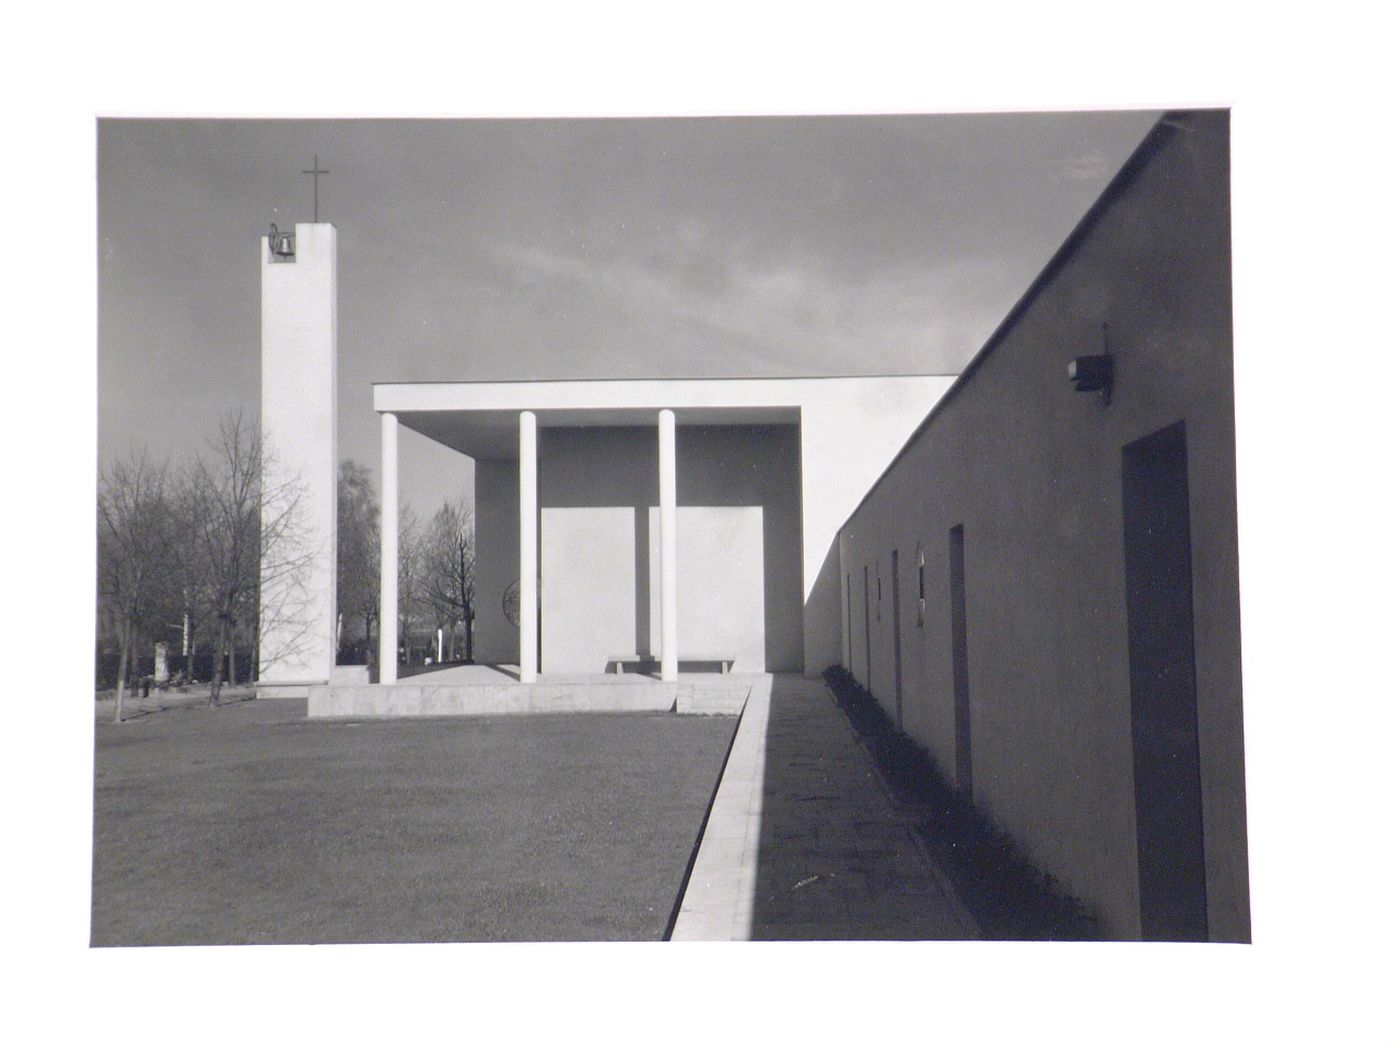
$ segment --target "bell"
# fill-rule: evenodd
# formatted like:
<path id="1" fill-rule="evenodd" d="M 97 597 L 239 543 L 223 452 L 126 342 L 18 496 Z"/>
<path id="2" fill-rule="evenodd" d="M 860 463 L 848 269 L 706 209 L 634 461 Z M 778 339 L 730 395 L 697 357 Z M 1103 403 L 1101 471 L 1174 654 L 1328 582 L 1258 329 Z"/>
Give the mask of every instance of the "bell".
<path id="1" fill-rule="evenodd" d="M 279 232 L 275 224 L 273 223 L 269 237 L 269 246 L 273 255 L 280 258 L 293 258 L 295 254 L 295 243 L 293 234 Z"/>

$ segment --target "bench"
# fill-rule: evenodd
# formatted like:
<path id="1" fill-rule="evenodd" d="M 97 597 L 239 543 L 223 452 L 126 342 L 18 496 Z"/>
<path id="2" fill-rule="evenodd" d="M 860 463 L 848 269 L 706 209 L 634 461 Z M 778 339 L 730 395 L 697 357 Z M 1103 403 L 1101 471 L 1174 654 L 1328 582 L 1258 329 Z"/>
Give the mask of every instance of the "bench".
<path id="1" fill-rule="evenodd" d="M 607 665 L 617 674 L 623 673 L 623 665 L 629 663 L 651 666 L 659 666 L 660 660 L 656 657 L 633 653 L 614 655 L 607 657 Z M 720 664 L 721 674 L 728 674 L 732 668 L 735 658 L 731 656 L 689 655 L 678 658 L 678 664 Z"/>

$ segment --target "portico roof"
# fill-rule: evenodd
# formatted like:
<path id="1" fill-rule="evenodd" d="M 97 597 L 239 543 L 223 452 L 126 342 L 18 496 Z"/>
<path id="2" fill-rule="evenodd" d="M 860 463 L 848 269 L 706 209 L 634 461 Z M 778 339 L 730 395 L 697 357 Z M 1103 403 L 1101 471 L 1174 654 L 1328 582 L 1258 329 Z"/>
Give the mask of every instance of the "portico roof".
<path id="1" fill-rule="evenodd" d="M 924 376 L 846 376 L 842 377 L 587 380 L 476 382 L 384 383 L 374 385 L 374 410 L 394 413 L 400 424 L 463 454 L 482 459 L 515 459 L 518 455 L 519 413 L 526 410 L 535 412 L 539 427 L 610 426 L 655 426 L 659 409 L 673 409 L 678 425 L 751 425 L 800 423 L 803 406 L 839 399 L 877 396 L 890 385 L 932 378 Z"/>

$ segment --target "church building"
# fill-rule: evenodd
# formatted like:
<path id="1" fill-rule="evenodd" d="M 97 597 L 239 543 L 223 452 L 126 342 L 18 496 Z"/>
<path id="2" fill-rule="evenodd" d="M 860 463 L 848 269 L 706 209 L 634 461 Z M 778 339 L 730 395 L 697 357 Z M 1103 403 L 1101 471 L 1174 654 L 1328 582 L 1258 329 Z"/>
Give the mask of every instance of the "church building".
<path id="1" fill-rule="evenodd" d="M 478 611 L 474 647 L 485 677 L 397 679 L 396 632 L 383 631 L 377 683 L 361 668 L 335 668 L 336 228 L 317 222 L 263 240 L 263 420 L 282 471 L 303 483 L 305 524 L 317 542 L 314 572 L 296 582 L 264 580 L 264 622 L 274 624 L 260 667 L 259 694 L 308 696 L 311 717 L 440 714 L 568 709 L 582 697 L 595 709 L 703 709 L 694 682 L 715 690 L 709 710 L 738 710 L 754 677 L 846 667 L 911 739 L 1048 873 L 1103 915 L 1110 937 L 1242 941 L 1250 939 L 1235 480 L 1228 113 L 1196 111 L 1164 115 L 962 374 L 820 378 L 378 383 L 372 392 L 382 431 L 381 624 L 397 622 L 398 436 L 405 427 L 475 460 Z"/>
<path id="2" fill-rule="evenodd" d="M 601 684 L 634 687 L 638 672 L 669 687 L 643 689 L 649 705 L 673 706 L 680 669 L 751 675 L 776 672 L 817 674 L 841 658 L 837 541 L 837 529 L 955 377 L 939 375 L 805 378 L 379 383 L 372 393 L 381 424 L 381 624 L 397 623 L 399 430 L 404 426 L 474 460 L 477 593 L 474 650 L 478 663 L 503 668 L 509 677 L 478 675 L 424 695 L 424 683 L 396 686 L 398 657 L 394 631 L 382 632 L 376 683 L 361 669 L 335 668 L 336 227 L 316 222 L 262 239 L 264 427 L 273 450 L 272 486 L 298 487 L 307 533 L 315 538 L 315 562 L 294 581 L 268 578 L 263 587 L 264 648 L 259 677 L 260 696 L 309 696 L 314 714 L 468 713 L 541 677 L 612 676 Z M 591 691 L 605 709 L 628 693 Z"/>

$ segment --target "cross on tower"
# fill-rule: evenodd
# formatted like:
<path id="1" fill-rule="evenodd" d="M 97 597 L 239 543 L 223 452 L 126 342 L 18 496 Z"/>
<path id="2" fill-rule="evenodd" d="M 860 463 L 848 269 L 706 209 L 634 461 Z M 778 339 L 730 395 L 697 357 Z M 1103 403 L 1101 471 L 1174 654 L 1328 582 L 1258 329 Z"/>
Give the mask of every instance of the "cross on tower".
<path id="1" fill-rule="evenodd" d="M 313 169 L 307 170 L 303 168 L 302 173 L 313 176 L 313 222 L 319 222 L 319 174 L 329 174 L 328 169 L 320 169 L 318 156 L 313 153 Z"/>

